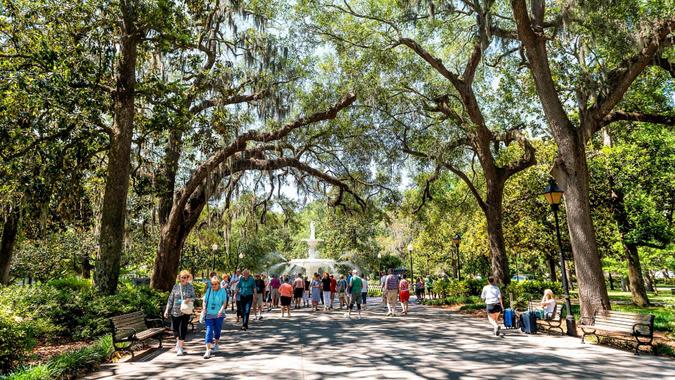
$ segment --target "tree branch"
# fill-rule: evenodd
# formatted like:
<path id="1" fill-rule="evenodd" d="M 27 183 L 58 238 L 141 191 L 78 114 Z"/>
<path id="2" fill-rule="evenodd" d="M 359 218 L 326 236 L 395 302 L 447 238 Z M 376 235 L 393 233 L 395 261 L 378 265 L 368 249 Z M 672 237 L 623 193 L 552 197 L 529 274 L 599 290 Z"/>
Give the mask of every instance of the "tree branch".
<path id="1" fill-rule="evenodd" d="M 626 121 L 645 122 L 657 124 L 670 125 L 670 126 L 675 125 L 675 116 L 671 115 L 649 114 L 637 112 L 615 111 L 612 112 L 604 118 L 594 133 L 603 126 L 616 121 Z"/>
<path id="2" fill-rule="evenodd" d="M 593 108 L 594 116 L 595 120 L 600 120 L 607 116 L 621 99 L 639 74 L 643 72 L 646 66 L 653 62 L 655 56 L 664 48 L 672 45 L 672 38 L 668 38 L 675 27 L 675 15 L 669 19 L 659 20 L 655 22 L 648 36 L 642 39 L 641 47 L 643 46 L 639 53 L 625 60 L 616 68 L 608 74 L 609 81 L 606 93 L 599 96 L 597 101 Z"/>
<path id="3" fill-rule="evenodd" d="M 255 130 L 249 131 L 240 135 L 228 146 L 217 152 L 199 166 L 191 176 L 184 186 L 176 194 L 174 205 L 178 210 L 182 210 L 185 206 L 192 194 L 208 176 L 210 172 L 227 159 L 236 153 L 246 150 L 247 143 L 252 141 L 267 142 L 278 140 L 285 137 L 294 130 L 317 122 L 333 119 L 337 116 L 338 112 L 351 105 L 356 100 L 356 94 L 350 93 L 327 110 L 317 112 L 308 116 L 298 118 L 293 122 L 287 124 L 275 131 L 267 132 L 263 132 Z M 178 222 L 177 216 L 168 222 Z"/>

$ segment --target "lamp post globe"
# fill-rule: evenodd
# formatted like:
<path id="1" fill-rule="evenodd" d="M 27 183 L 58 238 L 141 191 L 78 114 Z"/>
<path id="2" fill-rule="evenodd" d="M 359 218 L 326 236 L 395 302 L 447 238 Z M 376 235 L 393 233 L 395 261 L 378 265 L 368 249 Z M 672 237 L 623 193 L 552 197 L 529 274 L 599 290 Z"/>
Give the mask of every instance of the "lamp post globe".
<path id="1" fill-rule="evenodd" d="M 554 178 L 549 178 L 548 183 L 542 195 L 550 206 L 554 214 L 556 233 L 559 251 L 561 271 L 561 277 L 565 294 L 565 299 L 567 316 L 566 319 L 567 335 L 572 336 L 577 336 L 575 319 L 571 311 L 571 306 L 568 281 L 566 271 L 559 224 L 558 215 L 559 208 L 562 201 L 563 194 L 563 190 L 559 188 Z"/>

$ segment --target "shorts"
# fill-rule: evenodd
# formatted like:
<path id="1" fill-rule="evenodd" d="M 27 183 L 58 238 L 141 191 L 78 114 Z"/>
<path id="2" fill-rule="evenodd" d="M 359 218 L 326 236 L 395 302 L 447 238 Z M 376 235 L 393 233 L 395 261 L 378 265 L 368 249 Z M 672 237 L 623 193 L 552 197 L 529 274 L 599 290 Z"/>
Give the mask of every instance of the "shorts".
<path id="1" fill-rule="evenodd" d="M 362 302 L 362 297 L 360 292 L 356 293 L 353 293 L 351 297 L 351 304 L 361 304 Z"/>
<path id="2" fill-rule="evenodd" d="M 487 304 L 486 309 L 487 312 L 490 313 L 500 313 L 502 310 L 502 308 L 500 304 Z"/>
<path id="3" fill-rule="evenodd" d="M 294 291 L 294 297 L 295 299 L 299 299 L 303 297 L 304 289 L 302 288 L 295 288 Z"/>
<path id="4" fill-rule="evenodd" d="M 289 297 L 281 296 L 280 298 L 281 302 L 281 306 L 290 306 L 291 304 L 291 299 L 293 298 Z"/>
<path id="5" fill-rule="evenodd" d="M 255 297 L 253 305 L 259 307 L 261 307 L 263 303 L 263 295 L 259 293 Z"/>
<path id="6" fill-rule="evenodd" d="M 400 299 L 401 302 L 406 303 L 404 302 L 409 302 L 410 294 L 411 293 L 407 290 L 403 290 L 405 291 L 401 291 L 399 295 Z"/>
<path id="7" fill-rule="evenodd" d="M 398 292 L 395 288 L 391 290 L 385 290 L 384 297 L 385 300 L 387 304 L 395 304 L 398 300 Z"/>
<path id="8" fill-rule="evenodd" d="M 279 292 L 278 288 L 272 288 L 271 291 L 271 298 L 275 300 L 279 298 Z"/>

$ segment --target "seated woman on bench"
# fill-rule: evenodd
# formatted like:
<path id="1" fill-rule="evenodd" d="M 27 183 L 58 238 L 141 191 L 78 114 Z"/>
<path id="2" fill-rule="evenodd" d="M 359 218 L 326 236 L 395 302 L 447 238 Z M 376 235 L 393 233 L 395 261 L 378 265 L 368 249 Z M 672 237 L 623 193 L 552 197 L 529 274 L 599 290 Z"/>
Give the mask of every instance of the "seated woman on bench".
<path id="1" fill-rule="evenodd" d="M 546 289 L 540 304 L 542 308 L 541 312 L 543 315 L 543 319 L 548 320 L 553 318 L 555 313 L 556 305 L 556 301 L 554 297 L 553 291 L 550 289 Z"/>

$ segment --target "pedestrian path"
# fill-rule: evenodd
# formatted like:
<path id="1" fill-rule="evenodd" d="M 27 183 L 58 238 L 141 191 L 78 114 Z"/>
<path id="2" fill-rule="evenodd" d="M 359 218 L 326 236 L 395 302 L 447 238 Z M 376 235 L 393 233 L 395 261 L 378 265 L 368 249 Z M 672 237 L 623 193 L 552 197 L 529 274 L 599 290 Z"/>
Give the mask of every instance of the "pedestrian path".
<path id="1" fill-rule="evenodd" d="M 210 359 L 203 359 L 202 335 L 193 336 L 187 344 L 188 356 L 178 357 L 168 349 L 158 350 L 140 361 L 105 365 L 100 371 L 89 375 L 86 379 L 175 379 L 179 378 L 210 379 L 337 379 L 348 378 L 371 379 L 455 379 L 531 378 L 535 379 L 586 378 L 675 379 L 675 360 L 648 355 L 636 356 L 629 352 L 587 344 L 582 345 L 578 338 L 541 335 L 528 335 L 506 330 L 502 339 L 493 335 L 486 320 L 429 307 L 412 305 L 409 316 L 386 317 L 384 307 L 373 298 L 362 318 L 345 319 L 343 312 L 310 312 L 306 309 L 294 310 L 292 318 L 280 319 L 278 311 L 267 313 L 262 321 L 252 321 L 248 332 L 239 331 L 231 314 L 226 318 L 220 352 Z"/>

